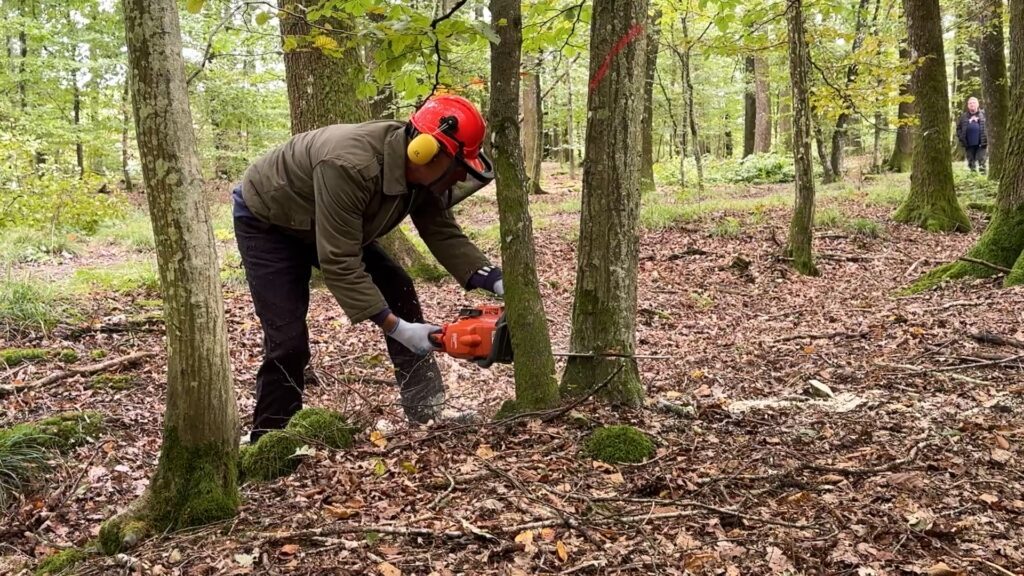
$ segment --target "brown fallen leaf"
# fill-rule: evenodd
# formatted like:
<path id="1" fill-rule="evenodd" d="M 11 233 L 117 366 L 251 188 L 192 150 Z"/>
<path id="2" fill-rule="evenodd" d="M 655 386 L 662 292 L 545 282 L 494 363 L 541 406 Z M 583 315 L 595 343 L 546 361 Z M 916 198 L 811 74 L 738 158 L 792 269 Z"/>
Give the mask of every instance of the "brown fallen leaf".
<path id="1" fill-rule="evenodd" d="M 952 569 L 945 562 L 939 562 L 927 570 L 928 576 L 962 576 L 966 573 L 964 571 Z"/>
<path id="2" fill-rule="evenodd" d="M 769 546 L 767 552 L 766 559 L 769 568 L 773 574 L 781 574 L 788 571 L 793 571 L 794 567 L 792 563 L 785 555 L 782 550 L 774 546 Z"/>
<path id="3" fill-rule="evenodd" d="M 339 519 L 346 519 L 359 514 L 360 511 L 334 505 L 328 505 L 324 507 L 324 514 L 331 517 Z"/>
<path id="4" fill-rule="evenodd" d="M 279 556 L 285 557 L 294 555 L 299 551 L 300 547 L 298 544 L 286 544 L 282 545 L 278 552 Z"/>
<path id="5" fill-rule="evenodd" d="M 844 477 L 837 475 L 832 474 L 826 475 L 818 479 L 818 482 L 822 484 L 837 484 L 842 482 L 846 479 Z"/>
<path id="6" fill-rule="evenodd" d="M 370 434 L 369 440 L 376 446 L 380 448 L 386 447 L 388 442 L 382 433 L 377 430 L 373 430 Z"/>
<path id="7" fill-rule="evenodd" d="M 402 576 L 401 570 L 391 564 L 387 562 L 383 562 L 377 565 L 377 569 L 381 576 Z"/>
<path id="8" fill-rule="evenodd" d="M 494 457 L 495 453 L 488 444 L 481 444 L 476 451 L 476 455 L 480 458 L 486 460 Z"/>
<path id="9" fill-rule="evenodd" d="M 533 530 L 525 530 L 517 535 L 513 540 L 517 543 L 523 544 L 525 552 L 530 553 L 534 552 L 537 547 L 533 544 L 534 534 Z"/>
<path id="10" fill-rule="evenodd" d="M 987 493 L 979 495 L 979 499 L 986 503 L 990 505 L 995 503 L 999 501 L 999 497 L 995 495 Z"/>
<path id="11" fill-rule="evenodd" d="M 998 433 L 994 433 L 994 439 L 995 443 L 998 448 L 1004 450 L 1009 450 L 1010 446 L 1009 442 L 1007 441 L 1005 437 Z"/>
<path id="12" fill-rule="evenodd" d="M 550 528 L 543 528 L 540 532 L 541 537 L 546 541 L 550 542 L 554 541 L 556 537 L 556 533 L 554 529 Z"/>
<path id="13" fill-rule="evenodd" d="M 990 454 L 991 459 L 996 462 L 1001 464 L 1005 464 L 1012 459 L 1012 453 L 1004 449 L 998 448 L 992 448 Z"/>
<path id="14" fill-rule="evenodd" d="M 560 540 L 556 544 L 556 552 L 558 556 L 563 563 L 568 560 L 568 552 L 565 544 Z"/>
<path id="15" fill-rule="evenodd" d="M 700 553 L 687 554 L 684 558 L 684 568 L 692 572 L 698 572 L 703 566 L 703 565 L 715 559 L 716 555 L 710 552 L 702 552 Z"/>

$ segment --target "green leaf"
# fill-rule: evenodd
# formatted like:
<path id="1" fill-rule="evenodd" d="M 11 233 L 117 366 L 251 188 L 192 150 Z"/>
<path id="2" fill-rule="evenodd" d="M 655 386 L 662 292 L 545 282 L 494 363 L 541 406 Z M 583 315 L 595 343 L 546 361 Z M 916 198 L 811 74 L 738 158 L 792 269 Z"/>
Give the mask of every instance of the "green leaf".
<path id="1" fill-rule="evenodd" d="M 270 15 L 266 10 L 261 12 L 257 13 L 255 17 L 255 21 L 256 25 L 261 26 L 265 24 L 270 19 Z"/>
<path id="2" fill-rule="evenodd" d="M 186 5 L 186 10 L 193 14 L 198 14 L 202 9 L 205 3 L 205 0 L 187 0 Z"/>
<path id="3" fill-rule="evenodd" d="M 382 459 L 377 459 L 376 463 L 375 463 L 373 471 L 374 475 L 378 476 L 382 476 L 387 473 L 387 468 L 385 464 Z"/>
<path id="4" fill-rule="evenodd" d="M 499 26 L 503 27 L 508 25 L 508 21 L 506 18 L 502 18 L 497 21 L 496 25 Z"/>

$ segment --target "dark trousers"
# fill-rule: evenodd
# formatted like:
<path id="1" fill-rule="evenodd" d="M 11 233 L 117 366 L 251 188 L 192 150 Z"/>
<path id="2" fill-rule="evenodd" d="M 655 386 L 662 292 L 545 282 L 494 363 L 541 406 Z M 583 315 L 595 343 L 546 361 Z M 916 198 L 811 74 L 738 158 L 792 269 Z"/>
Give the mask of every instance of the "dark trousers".
<path id="1" fill-rule="evenodd" d="M 986 171 L 986 147 L 978 146 L 965 146 L 965 155 L 967 160 L 968 166 L 971 171 L 978 169 L 983 173 Z"/>
<path id="2" fill-rule="evenodd" d="M 234 219 L 235 234 L 256 313 L 261 322 L 264 334 L 264 358 L 256 378 L 256 405 L 253 417 L 252 442 L 268 430 L 283 428 L 293 414 L 302 408 L 303 372 L 310 359 L 309 335 L 306 320 L 309 305 L 311 269 L 319 266 L 315 244 L 288 230 L 250 216 L 236 215 Z M 392 338 L 386 337 L 387 348 L 394 366 L 404 409 L 410 419 L 421 422 L 429 420 L 443 400 L 444 390 L 440 372 L 432 357 L 417 355 Z M 423 322 L 423 315 L 412 280 L 402 267 L 397 265 L 375 242 L 363 247 L 363 262 L 366 270 L 383 295 L 393 313 L 408 322 Z"/>

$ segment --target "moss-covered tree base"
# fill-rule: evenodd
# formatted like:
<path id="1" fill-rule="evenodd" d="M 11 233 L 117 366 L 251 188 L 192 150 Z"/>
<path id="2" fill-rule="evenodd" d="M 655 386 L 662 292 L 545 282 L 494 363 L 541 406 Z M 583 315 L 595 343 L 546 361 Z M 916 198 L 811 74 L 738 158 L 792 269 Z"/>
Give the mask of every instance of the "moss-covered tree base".
<path id="1" fill-rule="evenodd" d="M 110 555 L 133 546 L 151 533 L 203 525 L 234 516 L 240 503 L 237 485 L 237 443 L 211 442 L 196 446 L 184 445 L 175 429 L 166 429 L 157 470 L 148 492 L 126 512 L 104 523 L 100 532 L 101 550 Z"/>
<path id="2" fill-rule="evenodd" d="M 599 428 L 593 432 L 586 442 L 585 453 L 592 458 L 609 463 L 636 463 L 646 461 L 654 455 L 654 444 L 647 435 L 633 427 L 620 425 Z"/>
<path id="3" fill-rule="evenodd" d="M 599 397 L 612 404 L 634 407 L 642 406 L 644 396 L 644 390 L 635 360 L 629 359 L 619 359 L 575 357 L 568 361 L 560 387 L 561 397 L 570 399 L 579 398 L 590 393 L 612 375 L 622 362 L 622 368 L 606 386 L 598 393 Z"/>
<path id="4" fill-rule="evenodd" d="M 1024 251 L 1022 251 L 1011 271 L 1011 272 L 1004 281 L 1004 286 L 1008 287 L 1015 286 L 1024 285 Z"/>
<path id="5" fill-rule="evenodd" d="M 293 416 L 284 430 L 274 430 L 264 435 L 254 444 L 245 448 L 240 455 L 240 470 L 245 481 L 266 481 L 291 474 L 297 469 L 301 461 L 300 457 L 296 455 L 297 450 L 305 445 L 338 449 L 348 448 L 354 443 L 354 434 L 359 430 L 339 413 L 320 408 L 307 408 L 300 411 Z"/>
<path id="6" fill-rule="evenodd" d="M 1024 249 L 1024 208 L 1010 213 L 997 212 L 976 244 L 966 255 L 972 258 L 1010 269 L 1019 261 Z M 942 282 L 967 278 L 986 278 L 995 275 L 997 271 L 989 267 L 969 262 L 959 261 L 940 266 L 932 270 L 913 283 L 905 292 L 910 293 L 918 293 L 932 288 Z M 1014 285 L 1015 277 L 1012 272 L 1003 283 L 1007 286 Z M 1019 272 L 1015 283 L 1021 283 Z"/>
<path id="7" fill-rule="evenodd" d="M 931 232 L 968 232 L 971 228 L 971 224 L 967 215 L 957 202 L 934 202 L 928 203 L 915 201 L 912 196 L 899 207 L 893 216 L 895 221 L 920 227 Z"/>

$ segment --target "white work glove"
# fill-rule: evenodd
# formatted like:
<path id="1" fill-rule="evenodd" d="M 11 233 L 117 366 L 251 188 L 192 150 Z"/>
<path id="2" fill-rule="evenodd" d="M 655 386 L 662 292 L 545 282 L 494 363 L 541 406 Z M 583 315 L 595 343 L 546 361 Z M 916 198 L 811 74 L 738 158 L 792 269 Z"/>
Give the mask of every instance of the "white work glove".
<path id="1" fill-rule="evenodd" d="M 407 322 L 399 318 L 398 322 L 392 331 L 387 335 L 393 338 L 418 355 L 426 355 L 440 347 L 433 341 L 430 336 L 441 332 L 441 328 L 435 325 L 423 323 L 413 323 Z"/>
<path id="2" fill-rule="evenodd" d="M 493 286 L 493 293 L 500 297 L 504 296 L 503 280 L 497 280 Z"/>

